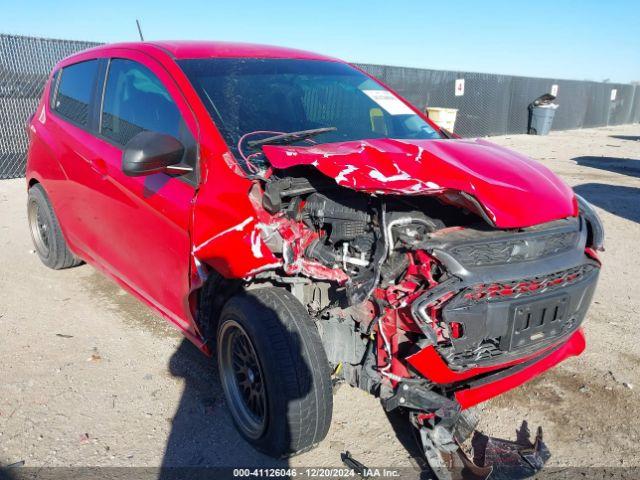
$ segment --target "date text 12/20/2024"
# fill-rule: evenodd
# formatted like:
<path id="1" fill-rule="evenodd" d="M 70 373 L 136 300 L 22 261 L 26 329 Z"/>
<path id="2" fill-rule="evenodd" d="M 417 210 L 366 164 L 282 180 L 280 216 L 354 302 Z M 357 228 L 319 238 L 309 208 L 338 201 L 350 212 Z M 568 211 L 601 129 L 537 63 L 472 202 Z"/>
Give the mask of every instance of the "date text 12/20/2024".
<path id="1" fill-rule="evenodd" d="M 372 468 L 364 467 L 361 472 L 351 468 L 312 468 L 307 467 L 303 468 L 259 468 L 249 469 L 247 468 L 233 469 L 233 478 L 265 477 L 263 478 L 284 477 L 319 478 L 340 478 L 351 477 L 376 478 L 394 478 L 401 477 L 400 469 L 382 468 Z"/>

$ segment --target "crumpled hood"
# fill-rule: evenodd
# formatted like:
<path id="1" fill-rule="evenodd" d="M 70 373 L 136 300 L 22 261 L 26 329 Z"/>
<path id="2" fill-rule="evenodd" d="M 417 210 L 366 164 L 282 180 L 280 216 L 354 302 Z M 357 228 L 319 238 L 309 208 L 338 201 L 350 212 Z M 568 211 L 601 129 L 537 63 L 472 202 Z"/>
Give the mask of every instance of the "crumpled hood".
<path id="1" fill-rule="evenodd" d="M 530 226 L 579 214 L 573 190 L 545 166 L 518 153 L 481 139 L 415 140 L 371 139 L 371 140 L 330 143 L 311 146 L 264 146 L 263 151 L 273 167 L 280 169 L 301 165 L 312 165 L 342 186 L 371 193 L 414 195 L 435 195 L 452 190 L 465 192 L 478 200 L 491 220 L 500 228 L 517 228 Z"/>

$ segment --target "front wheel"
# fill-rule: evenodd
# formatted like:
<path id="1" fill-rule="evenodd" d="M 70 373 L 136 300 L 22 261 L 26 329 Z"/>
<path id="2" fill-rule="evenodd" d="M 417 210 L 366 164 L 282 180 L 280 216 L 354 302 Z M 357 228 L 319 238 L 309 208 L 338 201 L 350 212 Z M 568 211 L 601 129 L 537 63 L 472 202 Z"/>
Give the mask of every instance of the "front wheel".
<path id="1" fill-rule="evenodd" d="M 332 414 L 332 394 L 329 365 L 316 327 L 306 310 L 292 294 L 280 288 L 264 288 L 245 292 L 230 299 L 222 310 L 217 337 L 217 358 L 222 386 L 235 424 L 242 436 L 257 449 L 274 457 L 284 457 L 309 449 L 324 439 L 330 426 Z"/>

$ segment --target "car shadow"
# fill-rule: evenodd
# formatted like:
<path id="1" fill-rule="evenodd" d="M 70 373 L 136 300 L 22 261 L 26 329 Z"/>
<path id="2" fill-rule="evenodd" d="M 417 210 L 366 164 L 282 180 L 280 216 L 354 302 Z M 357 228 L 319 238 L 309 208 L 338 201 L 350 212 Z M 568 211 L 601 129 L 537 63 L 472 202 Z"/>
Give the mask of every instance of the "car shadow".
<path id="1" fill-rule="evenodd" d="M 154 195 L 171 180 L 172 177 L 164 173 L 159 173 L 146 176 L 143 183 L 143 197 L 148 198 Z"/>
<path id="2" fill-rule="evenodd" d="M 184 390 L 172 421 L 172 426 L 167 442 L 158 479 L 163 480 L 185 478 L 198 473 L 207 474 L 215 474 L 212 470 L 216 468 L 243 467 L 282 468 L 288 465 L 288 461 L 271 458 L 253 449 L 240 435 L 235 428 L 226 405 L 216 366 L 215 358 L 208 357 L 201 352 L 187 339 L 183 339 L 178 348 L 169 361 L 169 371 L 173 377 L 183 378 Z"/>
<path id="3" fill-rule="evenodd" d="M 572 159 L 579 165 L 604 170 L 611 172 L 634 177 L 640 177 L 640 160 L 619 157 L 593 156 L 580 156 Z"/>
<path id="4" fill-rule="evenodd" d="M 4 466 L 1 462 L 0 465 L 0 480 L 18 480 L 18 475 L 14 474 L 16 469 L 14 468 Z"/>
<path id="5" fill-rule="evenodd" d="M 636 141 L 640 141 L 640 136 L 628 135 L 611 135 L 608 137 L 623 140 Z"/>
<path id="6" fill-rule="evenodd" d="M 574 191 L 591 203 L 615 215 L 637 223 L 640 223 L 640 196 L 640 188 L 618 185 L 595 183 L 588 183 L 579 185 L 574 187 Z"/>

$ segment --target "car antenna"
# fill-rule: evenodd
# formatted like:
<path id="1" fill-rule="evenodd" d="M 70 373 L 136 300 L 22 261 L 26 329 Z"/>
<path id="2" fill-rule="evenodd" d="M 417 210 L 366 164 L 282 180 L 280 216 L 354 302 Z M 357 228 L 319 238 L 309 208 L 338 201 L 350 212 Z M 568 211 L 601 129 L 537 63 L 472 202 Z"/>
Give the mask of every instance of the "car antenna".
<path id="1" fill-rule="evenodd" d="M 136 19 L 136 23 L 138 31 L 140 38 L 141 41 L 144 41 L 144 39 L 141 28 L 140 23 L 138 19 Z"/>

